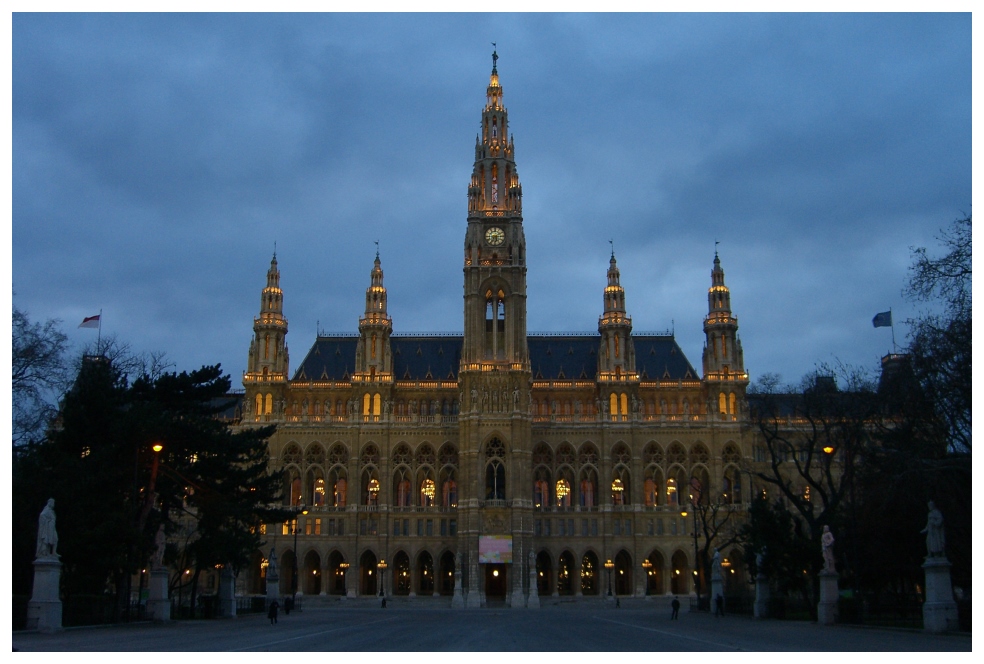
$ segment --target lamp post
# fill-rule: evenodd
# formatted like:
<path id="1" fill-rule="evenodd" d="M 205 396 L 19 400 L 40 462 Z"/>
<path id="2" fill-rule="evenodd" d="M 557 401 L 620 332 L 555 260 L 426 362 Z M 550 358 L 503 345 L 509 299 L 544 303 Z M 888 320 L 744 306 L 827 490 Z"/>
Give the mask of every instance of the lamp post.
<path id="1" fill-rule="evenodd" d="M 614 562 L 610 558 L 604 563 L 604 567 L 608 570 L 608 596 L 612 598 L 612 570 L 615 566 Z"/>
<path id="2" fill-rule="evenodd" d="M 649 559 L 645 559 L 641 564 L 644 570 L 645 586 L 645 594 L 646 596 L 650 595 L 650 579 L 652 564 Z"/>
<path id="3" fill-rule="evenodd" d="M 383 581 L 384 573 L 388 566 L 384 559 L 380 559 L 380 560 L 377 564 L 378 573 L 379 593 L 379 598 L 385 598 L 384 591 Z"/>
<path id="4" fill-rule="evenodd" d="M 299 515 L 306 515 L 307 511 L 304 505 L 295 506 L 294 515 L 293 533 L 294 537 L 292 568 L 292 587 L 291 604 L 293 608 L 295 602 L 298 585 L 298 561 L 297 538 L 299 527 Z"/>
<path id="5" fill-rule="evenodd" d="M 341 562 L 338 567 L 341 571 L 342 581 L 342 594 L 344 597 L 347 593 L 346 583 L 347 579 L 347 571 L 350 566 L 350 564 L 346 562 Z"/>

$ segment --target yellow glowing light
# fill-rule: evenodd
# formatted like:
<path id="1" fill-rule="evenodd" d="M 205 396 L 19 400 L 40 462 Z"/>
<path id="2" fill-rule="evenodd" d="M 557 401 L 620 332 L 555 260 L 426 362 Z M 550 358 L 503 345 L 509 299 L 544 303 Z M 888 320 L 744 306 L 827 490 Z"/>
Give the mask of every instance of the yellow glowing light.
<path id="1" fill-rule="evenodd" d="M 498 577 L 499 573 L 498 570 L 493 570 L 493 573 L 492 573 L 494 577 Z"/>
<path id="2" fill-rule="evenodd" d="M 162 451 L 163 447 L 163 445 L 159 443 L 155 443 L 152 448 L 155 453 L 158 453 Z"/>

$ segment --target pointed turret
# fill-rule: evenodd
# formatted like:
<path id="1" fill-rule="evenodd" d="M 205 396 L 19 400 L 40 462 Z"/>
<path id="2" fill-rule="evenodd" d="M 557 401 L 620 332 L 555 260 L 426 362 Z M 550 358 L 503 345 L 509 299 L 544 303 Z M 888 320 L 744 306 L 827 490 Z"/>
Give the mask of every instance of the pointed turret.
<path id="1" fill-rule="evenodd" d="M 620 275 L 613 250 L 607 275 L 608 283 L 604 291 L 604 313 L 599 318 L 598 328 L 601 336 L 598 358 L 598 366 L 597 379 L 600 391 L 599 397 L 610 402 L 609 411 L 612 419 L 625 419 L 628 415 L 628 401 L 630 396 L 625 385 L 639 382 L 636 373 L 634 344 L 631 336 L 632 320 L 626 314 L 624 289 L 620 286 Z M 604 385 L 612 383 L 622 385 L 614 391 Z"/>
<path id="2" fill-rule="evenodd" d="M 716 251 L 711 276 L 712 284 L 708 292 L 708 314 L 704 320 L 705 344 L 703 354 L 704 377 L 708 384 L 711 411 L 716 410 L 722 419 L 737 419 L 748 382 L 748 376 L 744 368 L 742 346 L 737 334 L 738 324 L 737 318 L 732 315 L 729 289 L 725 284 L 725 275 Z"/>
<path id="3" fill-rule="evenodd" d="M 289 365 L 289 353 L 285 338 L 288 331 L 288 322 L 283 313 L 283 295 L 280 285 L 280 274 L 275 251 L 267 273 L 267 285 L 261 292 L 261 303 L 259 316 L 254 318 L 254 334 L 250 344 L 247 369 L 244 375 L 244 385 L 247 389 L 246 397 L 249 401 L 249 408 L 257 419 L 261 415 L 269 416 L 276 413 L 275 403 L 282 399 L 280 392 L 288 377 Z M 282 387 L 274 388 L 270 383 L 279 383 Z"/>
<path id="4" fill-rule="evenodd" d="M 366 302 L 365 313 L 359 320 L 360 339 L 356 351 L 356 365 L 355 380 L 392 382 L 392 358 L 390 346 L 390 336 L 392 332 L 392 322 L 387 312 L 387 294 L 383 282 L 383 274 L 378 250 L 370 276 L 370 285 L 366 292 Z"/>

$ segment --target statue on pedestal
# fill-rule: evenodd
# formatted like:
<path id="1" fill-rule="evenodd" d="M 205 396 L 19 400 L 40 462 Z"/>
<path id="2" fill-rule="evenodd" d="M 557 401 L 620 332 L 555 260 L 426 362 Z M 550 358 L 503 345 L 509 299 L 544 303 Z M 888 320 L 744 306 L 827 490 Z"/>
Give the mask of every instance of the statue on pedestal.
<path id="1" fill-rule="evenodd" d="M 278 572 L 277 561 L 277 557 L 275 547 L 272 547 L 270 553 L 268 561 L 267 576 L 269 578 L 279 578 Z"/>
<path id="2" fill-rule="evenodd" d="M 926 535 L 926 541 L 928 557 L 945 557 L 945 536 L 943 526 L 943 517 L 941 513 L 935 506 L 934 501 L 929 501 L 928 506 L 929 510 L 926 527 L 920 532 Z"/>
<path id="3" fill-rule="evenodd" d="M 833 549 L 833 545 L 835 540 L 833 535 L 830 531 L 829 526 L 825 525 L 823 529 L 823 533 L 821 537 L 822 550 L 824 563 L 823 571 L 831 572 L 835 572 L 835 561 Z"/>
<path id="4" fill-rule="evenodd" d="M 712 573 L 712 577 L 715 576 L 720 577 L 723 575 L 722 566 L 722 561 L 720 551 L 717 549 L 715 549 L 712 559 L 712 565 L 711 569 Z"/>
<path id="5" fill-rule="evenodd" d="M 153 569 L 158 569 L 163 567 L 163 560 L 166 544 L 166 539 L 163 522 L 159 527 L 155 536 L 155 546 L 153 562 L 154 562 Z"/>
<path id="6" fill-rule="evenodd" d="M 38 559 L 44 558 L 57 557 L 57 547 L 58 539 L 56 529 L 56 516 L 54 510 L 54 499 L 50 498 L 39 516 L 36 555 Z"/>

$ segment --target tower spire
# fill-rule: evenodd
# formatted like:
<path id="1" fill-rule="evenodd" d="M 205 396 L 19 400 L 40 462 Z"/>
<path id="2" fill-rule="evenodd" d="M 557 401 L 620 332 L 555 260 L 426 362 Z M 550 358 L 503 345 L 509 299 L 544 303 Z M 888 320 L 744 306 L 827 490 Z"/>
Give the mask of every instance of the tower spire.
<path id="1" fill-rule="evenodd" d="M 737 419 L 739 403 L 743 401 L 748 378 L 744 369 L 742 346 L 737 334 L 738 322 L 731 309 L 730 292 L 725 283 L 725 275 L 716 246 L 711 275 L 712 284 L 708 292 L 708 313 L 704 320 L 705 344 L 703 354 L 704 377 L 707 382 L 712 409 L 715 404 L 720 419 Z"/>
<path id="2" fill-rule="evenodd" d="M 376 240 L 377 250 L 370 276 L 370 285 L 366 292 L 366 302 L 365 313 L 359 320 L 360 339 L 356 351 L 356 373 L 362 380 L 375 381 L 383 380 L 392 381 L 392 356 L 390 350 L 390 336 L 392 332 L 392 321 L 387 312 L 387 293 L 383 283 L 383 273 Z"/>

